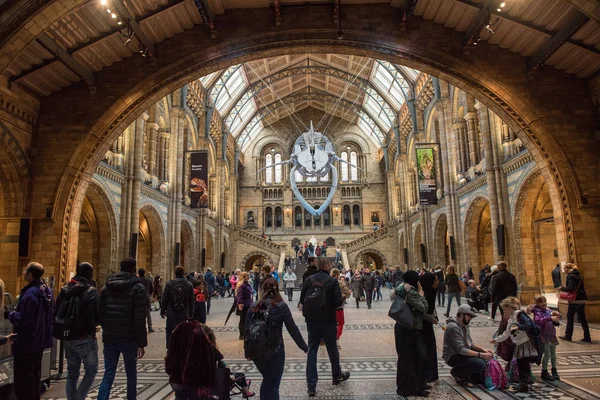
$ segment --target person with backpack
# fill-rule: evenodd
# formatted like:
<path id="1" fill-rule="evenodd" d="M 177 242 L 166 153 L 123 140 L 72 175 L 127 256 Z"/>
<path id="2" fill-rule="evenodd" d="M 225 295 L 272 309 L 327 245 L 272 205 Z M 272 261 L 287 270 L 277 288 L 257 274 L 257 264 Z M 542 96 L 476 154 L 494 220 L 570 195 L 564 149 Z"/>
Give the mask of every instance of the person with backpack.
<path id="1" fill-rule="evenodd" d="M 178 266 L 175 270 L 175 278 L 166 283 L 162 298 L 161 311 L 161 318 L 167 318 L 166 325 L 166 346 L 168 349 L 170 337 L 174 329 L 181 322 L 194 316 L 195 300 L 192 283 L 185 278 L 184 273 L 184 267 Z"/>
<path id="2" fill-rule="evenodd" d="M 99 297 L 97 289 L 93 286 L 93 267 L 90 263 L 84 262 L 77 265 L 76 274 L 61 290 L 56 300 L 56 313 L 54 323 L 54 337 L 64 342 L 65 357 L 67 361 L 66 396 L 68 400 L 78 400 L 85 399 L 93 383 L 98 370 L 98 346 L 96 336 L 96 328 L 99 324 Z M 85 374 L 79 386 L 77 384 L 80 373 L 81 362 L 84 366 Z"/>
<path id="3" fill-rule="evenodd" d="M 306 321 L 309 348 L 308 353 L 306 374 L 309 398 L 316 396 L 316 387 L 318 379 L 317 362 L 317 355 L 321 340 L 324 341 L 331 364 L 333 385 L 337 385 L 349 379 L 350 373 L 341 371 L 339 356 L 336 340 L 337 329 L 336 310 L 344 304 L 339 284 L 336 279 L 330 276 L 331 266 L 330 260 L 322 257 L 318 262 L 318 272 L 310 276 L 303 284 L 300 300 L 301 308 Z"/>
<path id="4" fill-rule="evenodd" d="M 206 307 L 207 315 L 211 314 L 210 313 L 211 303 L 211 299 L 216 289 L 216 280 L 214 276 L 210 267 L 208 267 L 206 272 L 204 276 L 204 280 L 206 281 L 208 293 L 208 297 L 206 300 Z"/>
<path id="5" fill-rule="evenodd" d="M 289 307 L 283 300 L 279 291 L 278 284 L 271 276 L 263 282 L 261 299 L 250 306 L 246 317 L 244 333 L 244 347 L 245 357 L 252 360 L 263 377 L 260 389 L 260 399 L 278 400 L 280 384 L 284 369 L 285 359 L 285 351 L 282 332 L 284 324 L 298 347 L 307 354 L 308 347 L 294 321 Z"/>
<path id="6" fill-rule="evenodd" d="M 249 276 L 248 272 L 244 272 L 241 274 L 240 281 L 236 290 L 237 311 L 236 314 L 240 316 L 240 319 L 238 327 L 239 329 L 239 340 L 244 340 L 244 329 L 246 321 L 248 310 L 253 301 L 253 295 L 252 288 L 249 282 Z"/>
<path id="7" fill-rule="evenodd" d="M 147 289 L 142 285 L 136 275 L 136 262 L 134 258 L 129 257 L 122 260 L 120 264 L 121 271 L 110 275 L 100 294 L 99 317 L 102 328 L 102 335 L 105 370 L 103 378 L 99 388 L 98 400 L 108 400 L 115 377 L 120 355 L 122 354 L 127 378 L 127 399 L 135 399 L 137 394 L 137 359 L 141 359 L 145 353 L 144 349 L 147 345 L 146 319 L 149 302 Z"/>
<path id="8" fill-rule="evenodd" d="M 146 276 L 146 272 L 144 268 L 140 268 L 138 271 L 138 277 L 140 278 L 140 282 L 145 286 L 148 292 L 149 296 L 149 302 L 153 294 L 153 283 L 152 279 Z M 153 333 L 154 331 L 152 327 L 151 308 L 149 303 L 147 316 L 148 333 Z"/>
<path id="9" fill-rule="evenodd" d="M 490 341 L 493 344 L 499 343 L 509 339 L 516 344 L 513 356 L 517 361 L 520 383 L 517 392 L 527 393 L 531 372 L 531 367 L 530 363 L 534 362 L 539 365 L 543 351 L 538 352 L 538 345 L 534 339 L 539 337 L 540 331 L 538 327 L 525 312 L 521 310 L 521 303 L 516 297 L 510 296 L 501 301 L 500 307 L 506 311 L 510 316 L 507 329 L 501 335 Z M 543 346 L 540 339 L 540 344 Z"/>
<path id="10" fill-rule="evenodd" d="M 24 269 L 24 280 L 28 283 L 20 292 L 18 303 L 15 311 L 6 311 L 4 317 L 14 325 L 14 331 L 15 335 L 11 337 L 14 341 L 13 347 L 14 373 L 14 391 L 18 400 L 40 400 L 40 386 L 43 350 L 52 347 L 52 325 L 54 310 L 54 298 L 51 290 L 41 279 L 45 269 L 41 263 L 31 262 Z"/>

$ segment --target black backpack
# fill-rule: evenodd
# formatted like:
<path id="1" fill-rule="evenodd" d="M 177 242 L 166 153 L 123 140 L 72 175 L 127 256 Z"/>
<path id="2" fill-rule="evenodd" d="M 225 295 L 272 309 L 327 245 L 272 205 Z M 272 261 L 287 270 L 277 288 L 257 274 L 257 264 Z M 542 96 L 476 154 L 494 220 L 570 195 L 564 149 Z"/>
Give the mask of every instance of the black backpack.
<path id="1" fill-rule="evenodd" d="M 281 339 L 277 333 L 273 322 L 269 317 L 269 313 L 271 308 L 270 304 L 268 307 L 263 304 L 260 310 L 251 314 L 250 321 L 244 335 L 244 347 L 246 358 L 253 360 L 265 360 L 269 358 L 278 351 Z"/>
<path id="2" fill-rule="evenodd" d="M 82 337 L 84 328 L 83 325 L 83 313 L 80 296 L 86 290 L 82 290 L 78 291 L 74 291 L 60 303 L 59 307 L 57 308 L 53 324 L 53 337 L 59 340 L 70 341 L 78 339 Z"/>
<path id="3" fill-rule="evenodd" d="M 189 303 L 188 289 L 187 285 L 188 281 L 179 279 L 173 286 L 170 295 L 170 305 L 173 311 L 181 311 L 185 309 L 189 306 L 188 301 Z"/>
<path id="4" fill-rule="evenodd" d="M 324 283 L 318 282 L 313 274 L 309 279 L 310 286 L 308 289 L 303 302 L 303 316 L 306 318 L 312 318 L 321 319 L 327 312 L 327 304 Z"/>

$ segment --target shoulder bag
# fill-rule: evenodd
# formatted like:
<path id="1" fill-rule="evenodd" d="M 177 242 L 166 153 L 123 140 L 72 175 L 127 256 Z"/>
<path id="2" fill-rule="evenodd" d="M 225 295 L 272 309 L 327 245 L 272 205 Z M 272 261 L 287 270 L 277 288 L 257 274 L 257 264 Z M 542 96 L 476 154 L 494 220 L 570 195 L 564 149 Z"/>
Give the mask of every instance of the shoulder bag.
<path id="1" fill-rule="evenodd" d="M 406 303 L 405 299 L 400 296 L 396 296 L 391 306 L 389 311 L 388 316 L 398 322 L 403 328 L 414 331 L 415 327 L 416 320 L 413 309 Z"/>
<path id="2" fill-rule="evenodd" d="M 579 281 L 575 291 L 571 292 L 560 291 L 559 296 L 559 298 L 568 301 L 569 303 L 576 300 L 577 295 L 579 287 L 580 287 L 582 278 L 580 276 Z"/>

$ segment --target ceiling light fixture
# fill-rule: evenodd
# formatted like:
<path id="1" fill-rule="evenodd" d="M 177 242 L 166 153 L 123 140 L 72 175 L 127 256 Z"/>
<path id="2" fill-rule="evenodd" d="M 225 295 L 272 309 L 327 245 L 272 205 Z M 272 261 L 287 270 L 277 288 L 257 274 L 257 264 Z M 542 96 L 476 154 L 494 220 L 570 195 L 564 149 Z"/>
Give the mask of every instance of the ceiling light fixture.
<path id="1" fill-rule="evenodd" d="M 107 4 L 107 0 L 102 0 L 100 1 L 101 5 L 106 5 Z"/>
<path id="2" fill-rule="evenodd" d="M 505 7 L 506 3 L 504 2 L 500 4 L 501 9 L 502 8 Z"/>
<path id="3" fill-rule="evenodd" d="M 114 20 L 115 19 L 117 18 L 117 15 L 114 13 L 112 13 L 111 16 Z"/>
<path id="4" fill-rule="evenodd" d="M 110 14 L 111 12 L 111 10 L 110 9 L 105 10 L 108 11 L 106 12 Z"/>

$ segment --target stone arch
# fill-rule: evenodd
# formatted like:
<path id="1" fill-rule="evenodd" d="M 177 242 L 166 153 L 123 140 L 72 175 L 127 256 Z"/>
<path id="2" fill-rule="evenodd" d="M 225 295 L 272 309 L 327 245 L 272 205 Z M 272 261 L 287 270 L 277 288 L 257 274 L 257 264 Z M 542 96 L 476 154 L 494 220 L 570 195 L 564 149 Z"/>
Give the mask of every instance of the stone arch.
<path id="1" fill-rule="evenodd" d="M 441 214 L 437 219 L 435 226 L 434 236 L 435 254 L 435 264 L 439 265 L 443 268 L 450 264 L 450 248 L 448 236 L 447 231 L 447 227 L 448 227 L 446 214 Z"/>
<path id="2" fill-rule="evenodd" d="M 489 214 L 489 203 L 488 199 L 481 195 L 476 195 L 468 206 L 464 222 L 463 237 L 464 241 L 465 263 L 464 267 L 466 272 L 470 267 L 475 271 L 479 271 L 486 262 L 491 265 L 495 263 L 493 241 L 491 230 L 491 222 Z"/>
<path id="3" fill-rule="evenodd" d="M 82 242 L 81 231 L 79 238 L 78 260 L 82 262 L 85 261 L 91 262 L 94 266 L 95 278 L 99 286 L 103 285 L 110 273 L 118 271 L 118 245 L 119 241 L 118 232 L 119 232 L 114 205 L 104 187 L 96 181 L 91 181 L 86 194 L 86 198 L 89 204 L 89 209 L 84 205 L 82 216 L 88 218 L 88 224 L 90 216 L 85 216 L 91 211 L 96 219 L 94 241 L 89 248 L 91 258 L 84 260 L 81 253 L 82 247 L 87 245 Z"/>
<path id="4" fill-rule="evenodd" d="M 196 254 L 195 247 L 196 242 L 194 236 L 193 230 L 188 220 L 183 219 L 181 222 L 181 242 L 180 265 L 187 271 L 197 270 L 198 268 L 197 261 L 195 255 Z"/>
<path id="5" fill-rule="evenodd" d="M 183 58 L 178 54 L 177 63 L 165 62 L 163 69 L 154 72 L 151 77 L 140 73 L 139 81 L 110 90 L 128 91 L 109 97 L 111 106 L 91 107 L 98 115 L 90 116 L 91 128 L 85 130 L 90 133 L 79 145 L 59 184 L 55 206 L 65 210 L 61 222 L 63 241 L 68 243 L 69 231 L 78 218 L 76 205 L 82 201 L 82 182 L 89 178 L 113 139 L 146 108 L 154 101 L 192 80 L 237 63 L 282 54 L 305 54 L 309 48 L 311 53 L 332 53 L 357 54 L 403 64 L 434 75 L 442 75 L 447 82 L 472 94 L 508 123 L 531 151 L 550 187 L 557 223 L 562 225 L 559 252 L 571 260 L 575 260 L 575 236 L 563 232 L 573 231 L 572 216 L 581 200 L 576 177 L 569 162 L 552 133 L 553 127 L 538 114 L 551 107 L 539 95 L 534 102 L 530 92 L 520 95 L 525 72 L 494 74 L 495 70 L 482 74 L 479 64 L 439 51 L 433 51 L 426 45 L 414 45 L 411 35 L 400 38 L 363 32 L 358 28 L 353 34 L 353 40 L 338 41 L 332 38 L 329 31 L 318 32 L 290 31 L 286 34 L 287 40 L 274 40 L 270 32 L 244 37 L 225 45 L 217 40 L 208 45 L 201 39 L 194 43 L 199 49 L 193 49 Z M 434 27 L 434 31 L 447 34 L 449 49 L 457 45 L 443 27 Z M 67 245 L 61 255 L 61 268 L 70 259 Z M 124 60 L 121 69 L 136 60 Z M 84 100 L 75 106 L 88 107 Z M 580 141 L 589 141 L 588 136 L 582 137 Z M 507 57 L 511 57 L 510 53 L 502 53 Z M 75 87 L 67 91 L 77 92 Z M 512 64 L 506 61 L 503 66 Z M 48 104 L 57 103 L 50 100 Z"/>
<path id="6" fill-rule="evenodd" d="M 335 142 L 340 144 L 337 146 L 338 155 L 341 150 L 340 146 L 345 142 L 352 142 L 356 144 L 360 149 L 362 154 L 370 154 L 371 148 L 367 140 L 359 134 L 354 132 L 347 132 L 335 139 Z"/>
<path id="7" fill-rule="evenodd" d="M 148 274 L 155 275 L 159 274 L 166 280 L 171 278 L 172 273 L 167 268 L 166 257 L 166 243 L 163 222 L 160 214 L 156 207 L 151 202 L 145 202 L 140 207 L 140 227 L 143 228 L 143 223 L 147 223 L 147 230 L 149 233 L 149 237 L 144 237 L 146 247 L 152 250 L 146 254 L 146 269 Z M 141 255 L 139 251 L 139 245 L 141 234 L 138 238 L 138 260 Z"/>
<path id="8" fill-rule="evenodd" d="M 264 148 L 270 145 L 275 145 L 281 148 L 282 152 L 282 157 L 285 161 L 285 159 L 289 158 L 291 143 L 283 137 L 272 135 L 260 138 L 253 146 L 252 149 L 252 157 L 260 158 L 262 156 Z"/>
<path id="9" fill-rule="evenodd" d="M 414 263 L 413 268 L 419 268 L 423 267 L 424 260 L 423 259 L 421 249 L 421 244 L 424 244 L 424 236 L 422 230 L 422 225 L 418 224 L 414 230 L 413 239 L 413 259 Z"/>
<path id="10" fill-rule="evenodd" d="M 374 249 L 365 249 L 357 254 L 354 260 L 354 265 L 358 268 L 369 265 L 364 265 L 364 263 L 368 263 L 368 258 L 373 259 L 375 269 L 381 269 L 385 266 L 389 266 L 386 258 L 384 254 L 378 250 Z M 363 258 L 363 256 L 369 257 L 364 259 L 365 260 L 363 264 L 360 263 Z"/>
<path id="11" fill-rule="evenodd" d="M 515 274 L 523 285 L 522 293 L 526 300 L 531 300 L 534 294 L 549 292 L 554 292 L 551 277 L 551 270 L 560 260 L 555 253 L 556 226 L 554 222 L 552 205 L 549 200 L 549 193 L 540 171 L 536 169 L 530 172 L 523 180 L 521 185 L 518 189 L 513 215 L 513 234 L 515 238 Z"/>
<path id="12" fill-rule="evenodd" d="M 239 265 L 239 269 L 243 271 L 247 271 L 251 269 L 260 258 L 267 260 L 269 264 L 274 264 L 273 260 L 269 254 L 260 251 L 256 251 L 248 254 L 244 257 Z"/>
<path id="13" fill-rule="evenodd" d="M 211 267 L 215 271 L 215 263 L 216 259 L 215 250 L 215 243 L 213 233 L 209 228 L 205 232 L 206 237 L 205 246 L 205 268 Z"/>
<path id="14" fill-rule="evenodd" d="M 222 265 L 220 264 L 217 266 L 219 271 L 223 268 L 223 270 L 226 270 L 229 263 L 230 257 L 230 244 L 229 237 L 228 235 L 224 235 L 223 240 L 223 260 Z"/>

